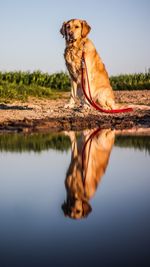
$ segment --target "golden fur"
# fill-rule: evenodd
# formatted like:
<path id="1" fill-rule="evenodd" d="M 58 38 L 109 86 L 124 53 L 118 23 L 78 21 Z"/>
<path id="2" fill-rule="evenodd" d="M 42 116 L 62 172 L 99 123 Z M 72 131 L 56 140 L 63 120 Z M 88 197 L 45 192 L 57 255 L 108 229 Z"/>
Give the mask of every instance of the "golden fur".
<path id="1" fill-rule="evenodd" d="M 86 104 L 88 105 L 87 101 L 83 95 L 81 84 L 81 60 L 83 48 L 85 52 L 85 57 L 88 71 L 89 81 L 93 100 L 97 102 L 102 108 L 109 109 L 115 109 L 114 95 L 109 79 L 108 74 L 103 63 L 96 50 L 94 45 L 91 40 L 87 38 L 88 33 L 89 33 L 91 28 L 86 21 L 77 19 L 73 19 L 66 22 L 64 22 L 60 31 L 63 36 L 65 37 L 66 41 L 66 46 L 64 54 L 66 65 L 68 69 L 71 79 L 72 87 L 71 92 L 71 96 L 69 104 L 65 107 L 74 107 L 76 101 L 76 97 L 79 96 L 82 104 Z M 87 91 L 87 81 L 85 78 L 85 86 Z"/>
<path id="2" fill-rule="evenodd" d="M 62 206 L 65 215 L 75 219 L 79 219 L 87 216 L 91 210 L 91 205 L 90 207 L 89 201 L 94 195 L 98 185 L 102 177 L 106 170 L 110 155 L 114 142 L 115 135 L 114 131 L 108 129 L 104 129 L 106 130 L 101 130 L 89 141 L 85 147 L 83 159 L 83 148 L 86 141 L 94 130 L 84 131 L 77 139 L 74 132 L 70 132 L 69 135 L 71 142 L 72 151 L 71 162 L 67 172 L 66 177 L 65 184 L 67 192 L 67 200 Z"/>

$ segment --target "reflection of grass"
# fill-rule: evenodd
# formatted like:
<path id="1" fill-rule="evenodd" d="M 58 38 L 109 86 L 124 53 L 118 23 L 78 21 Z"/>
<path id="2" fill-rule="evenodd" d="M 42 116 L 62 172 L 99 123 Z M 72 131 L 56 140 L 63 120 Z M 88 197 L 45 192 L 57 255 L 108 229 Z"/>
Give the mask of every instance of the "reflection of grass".
<path id="1" fill-rule="evenodd" d="M 35 133 L 28 135 L 20 134 L 14 133 L 16 134 L 0 134 L 0 151 L 4 151 L 19 152 L 29 151 L 40 152 L 45 150 L 52 149 L 63 151 L 67 151 L 70 147 L 70 138 L 61 133 L 48 133 L 44 134 L 40 133 Z M 149 137 L 147 136 L 116 136 L 115 143 L 116 146 L 123 147 L 135 148 L 135 149 L 148 151 L 149 154 L 150 152 L 150 144 Z"/>
<path id="2" fill-rule="evenodd" d="M 62 151 L 66 151 L 69 149 L 70 145 L 70 141 L 68 137 L 58 133 L 56 134 L 52 133 L 46 134 L 37 134 L 35 133 L 30 135 L 16 134 L 4 134 L 0 135 L 0 151 L 4 151 L 19 152 L 29 151 L 40 152 L 44 150 L 53 149 Z"/>
<path id="3" fill-rule="evenodd" d="M 135 149 L 148 151 L 149 155 L 150 153 L 150 137 L 148 136 L 116 136 L 115 141 L 115 145 L 120 147 L 135 148 Z"/>

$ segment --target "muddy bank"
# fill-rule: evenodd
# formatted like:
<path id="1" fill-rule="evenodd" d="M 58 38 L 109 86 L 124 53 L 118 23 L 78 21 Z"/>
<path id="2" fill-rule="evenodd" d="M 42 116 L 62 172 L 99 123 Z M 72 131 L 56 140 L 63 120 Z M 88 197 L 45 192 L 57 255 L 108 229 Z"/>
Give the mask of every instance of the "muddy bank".
<path id="1" fill-rule="evenodd" d="M 11 131 L 22 132 L 20 131 L 26 132 L 37 131 L 39 132 L 53 130 L 57 131 L 68 130 L 82 130 L 88 128 L 93 128 L 97 127 L 106 128 L 123 129 L 127 129 L 135 127 L 150 127 L 150 111 L 142 111 L 140 112 L 132 112 L 132 114 L 114 115 L 96 114 L 90 113 L 86 115 L 82 116 L 73 113 L 67 116 L 63 115 L 58 117 L 46 117 L 42 119 L 29 119 L 25 118 L 22 120 L 17 120 L 0 123 L 0 131 Z"/>
<path id="2" fill-rule="evenodd" d="M 135 127 L 139 128 L 142 127 L 150 127 L 150 91 L 145 90 L 143 91 L 130 91 L 116 92 L 116 102 L 121 102 L 133 106 L 133 112 L 126 113 L 108 114 L 101 113 L 93 109 L 89 110 L 83 110 L 82 108 L 78 107 L 74 109 L 65 109 L 64 106 L 67 101 L 69 97 L 69 93 L 63 93 L 63 98 L 57 100 L 39 99 L 30 98 L 27 102 L 24 103 L 17 101 L 10 103 L 0 103 L 0 131 L 9 131 L 24 132 L 58 130 L 56 131 L 69 130 L 82 130 L 86 128 L 92 128 L 99 127 L 104 128 L 127 129 Z"/>

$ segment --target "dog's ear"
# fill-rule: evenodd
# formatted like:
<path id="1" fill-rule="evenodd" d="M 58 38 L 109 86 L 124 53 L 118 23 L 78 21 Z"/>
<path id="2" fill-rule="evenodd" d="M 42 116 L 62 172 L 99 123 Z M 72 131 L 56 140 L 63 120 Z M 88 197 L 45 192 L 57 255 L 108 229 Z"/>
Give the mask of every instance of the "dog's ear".
<path id="1" fill-rule="evenodd" d="M 90 32 L 91 28 L 85 20 L 83 20 L 82 23 L 82 34 L 81 32 L 82 36 L 82 37 L 86 37 L 89 32 Z"/>
<path id="2" fill-rule="evenodd" d="M 68 206 L 66 202 L 64 202 L 61 207 L 63 211 L 65 216 L 68 216 Z"/>
<path id="3" fill-rule="evenodd" d="M 66 22 L 64 22 L 60 30 L 60 32 L 63 36 L 64 37 L 65 36 L 65 32 Z"/>

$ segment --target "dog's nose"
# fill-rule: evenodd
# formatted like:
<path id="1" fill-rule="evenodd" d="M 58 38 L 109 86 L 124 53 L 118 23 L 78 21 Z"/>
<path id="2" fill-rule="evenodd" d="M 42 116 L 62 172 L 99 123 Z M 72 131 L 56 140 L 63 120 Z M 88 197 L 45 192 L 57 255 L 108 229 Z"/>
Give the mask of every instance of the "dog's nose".
<path id="1" fill-rule="evenodd" d="M 73 32 L 69 32 L 70 37 L 73 37 Z"/>

